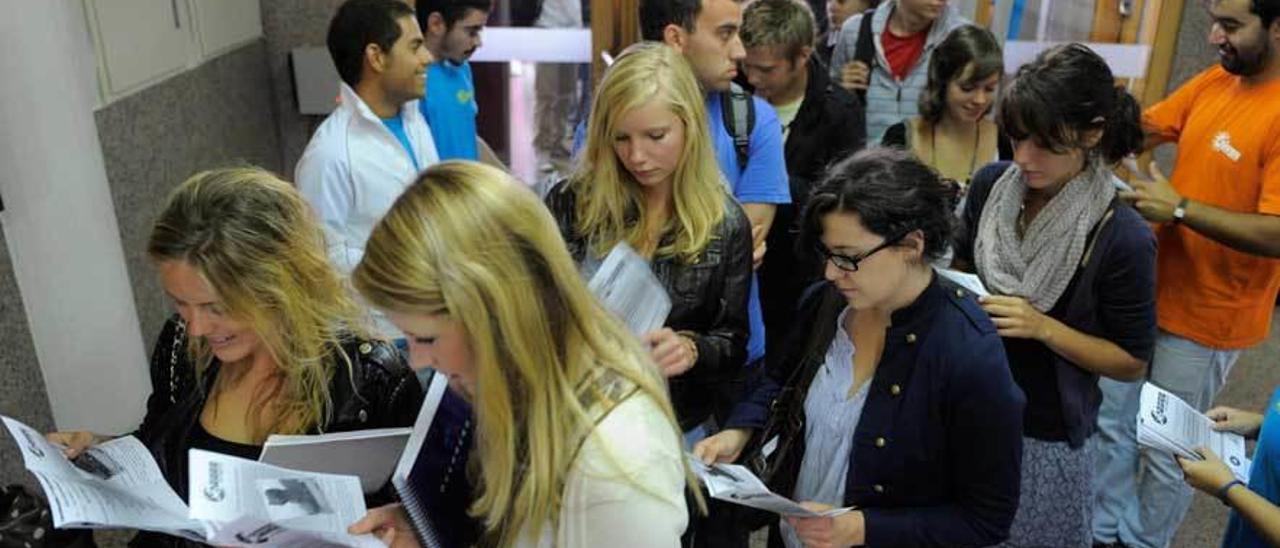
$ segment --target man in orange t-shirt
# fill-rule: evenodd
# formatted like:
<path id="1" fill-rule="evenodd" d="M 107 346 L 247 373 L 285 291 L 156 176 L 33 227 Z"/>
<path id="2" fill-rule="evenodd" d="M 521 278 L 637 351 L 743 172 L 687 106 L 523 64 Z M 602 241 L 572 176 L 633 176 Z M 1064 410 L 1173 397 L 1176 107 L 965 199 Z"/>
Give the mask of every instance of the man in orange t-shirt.
<path id="1" fill-rule="evenodd" d="M 1204 71 L 1144 114 L 1148 146 L 1177 141 L 1177 166 L 1169 182 L 1153 169 L 1152 181 L 1134 183 L 1135 191 L 1120 194 L 1155 226 L 1158 242 L 1157 279 L 1158 331 L 1149 380 L 1204 412 L 1212 403 L 1241 351 L 1267 338 L 1280 280 L 1280 191 L 1280 0 L 1214 0 L 1209 7 L 1214 22 L 1209 39 L 1219 50 L 1220 65 Z M 1100 384 L 1105 396 L 1099 419 L 1098 495 L 1093 522 L 1095 543 L 1159 548 L 1168 544 L 1191 502 L 1191 489 L 1184 484 L 1180 468 L 1171 454 L 1137 448 L 1135 419 L 1141 383 L 1121 383 L 1104 379 Z"/>

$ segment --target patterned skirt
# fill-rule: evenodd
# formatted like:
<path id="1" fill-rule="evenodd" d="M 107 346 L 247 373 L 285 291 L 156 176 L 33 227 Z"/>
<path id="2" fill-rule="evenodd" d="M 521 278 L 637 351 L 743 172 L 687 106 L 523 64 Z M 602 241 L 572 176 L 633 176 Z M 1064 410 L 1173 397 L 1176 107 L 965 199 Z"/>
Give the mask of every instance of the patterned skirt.
<path id="1" fill-rule="evenodd" d="M 1094 444 L 1088 441 L 1080 449 L 1073 449 L 1065 442 L 1050 442 L 1024 436 L 1020 502 L 1010 532 L 1010 538 L 999 546 L 1013 548 L 1063 548 L 1090 547 L 1092 543 L 1091 523 L 1093 504 L 1092 486 L 1095 463 Z"/>

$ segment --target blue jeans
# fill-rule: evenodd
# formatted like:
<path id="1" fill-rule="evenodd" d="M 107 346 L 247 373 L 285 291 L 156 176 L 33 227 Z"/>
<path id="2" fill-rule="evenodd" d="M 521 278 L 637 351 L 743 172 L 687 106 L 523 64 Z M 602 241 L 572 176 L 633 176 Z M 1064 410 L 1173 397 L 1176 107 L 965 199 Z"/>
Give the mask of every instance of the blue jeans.
<path id="1" fill-rule="evenodd" d="M 1098 460 L 1094 479 L 1097 496 L 1094 509 L 1093 532 L 1095 541 L 1108 542 L 1120 541 L 1129 546 L 1147 548 L 1163 548 L 1169 544 L 1190 505 L 1193 490 L 1184 482 L 1182 472 L 1171 454 L 1139 448 L 1136 441 L 1136 419 L 1142 382 L 1125 383 L 1103 378 L 1099 383 L 1104 397 L 1099 413 Z M 1213 349 L 1161 330 L 1157 334 L 1150 372 L 1150 382 L 1176 395 L 1200 411 L 1208 410 L 1224 383 L 1241 350 Z"/>

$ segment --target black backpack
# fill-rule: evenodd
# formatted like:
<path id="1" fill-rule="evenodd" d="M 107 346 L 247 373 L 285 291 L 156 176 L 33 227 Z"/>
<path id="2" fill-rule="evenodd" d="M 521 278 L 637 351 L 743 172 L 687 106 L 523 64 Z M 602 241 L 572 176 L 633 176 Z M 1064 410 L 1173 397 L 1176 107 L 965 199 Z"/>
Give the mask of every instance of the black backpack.
<path id="1" fill-rule="evenodd" d="M 863 16 L 860 22 L 859 34 L 855 44 L 853 60 L 863 62 L 868 68 L 868 77 L 867 82 L 869 87 L 871 79 L 871 74 L 874 70 L 877 58 L 873 41 L 872 18 L 876 8 L 872 8 L 863 12 Z M 867 89 L 857 90 L 858 97 L 865 107 Z"/>
<path id="2" fill-rule="evenodd" d="M 749 162 L 750 150 L 750 136 L 754 129 L 756 115 L 754 103 L 751 94 L 736 83 L 731 83 L 728 91 L 720 92 L 722 118 L 725 126 L 733 140 L 739 170 L 745 170 Z"/>

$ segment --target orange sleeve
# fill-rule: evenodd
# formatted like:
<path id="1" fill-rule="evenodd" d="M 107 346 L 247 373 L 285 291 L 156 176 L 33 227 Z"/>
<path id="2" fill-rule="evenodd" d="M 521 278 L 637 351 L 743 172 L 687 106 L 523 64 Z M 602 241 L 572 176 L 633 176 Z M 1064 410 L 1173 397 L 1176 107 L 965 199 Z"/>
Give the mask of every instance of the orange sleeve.
<path id="1" fill-rule="evenodd" d="M 1216 66 L 1197 75 L 1176 90 L 1163 100 L 1149 108 L 1143 113 L 1142 120 L 1144 131 L 1149 134 L 1159 135 L 1166 141 L 1176 141 L 1181 133 L 1190 109 L 1200 91 L 1204 86 L 1204 82 L 1212 77 Z"/>

